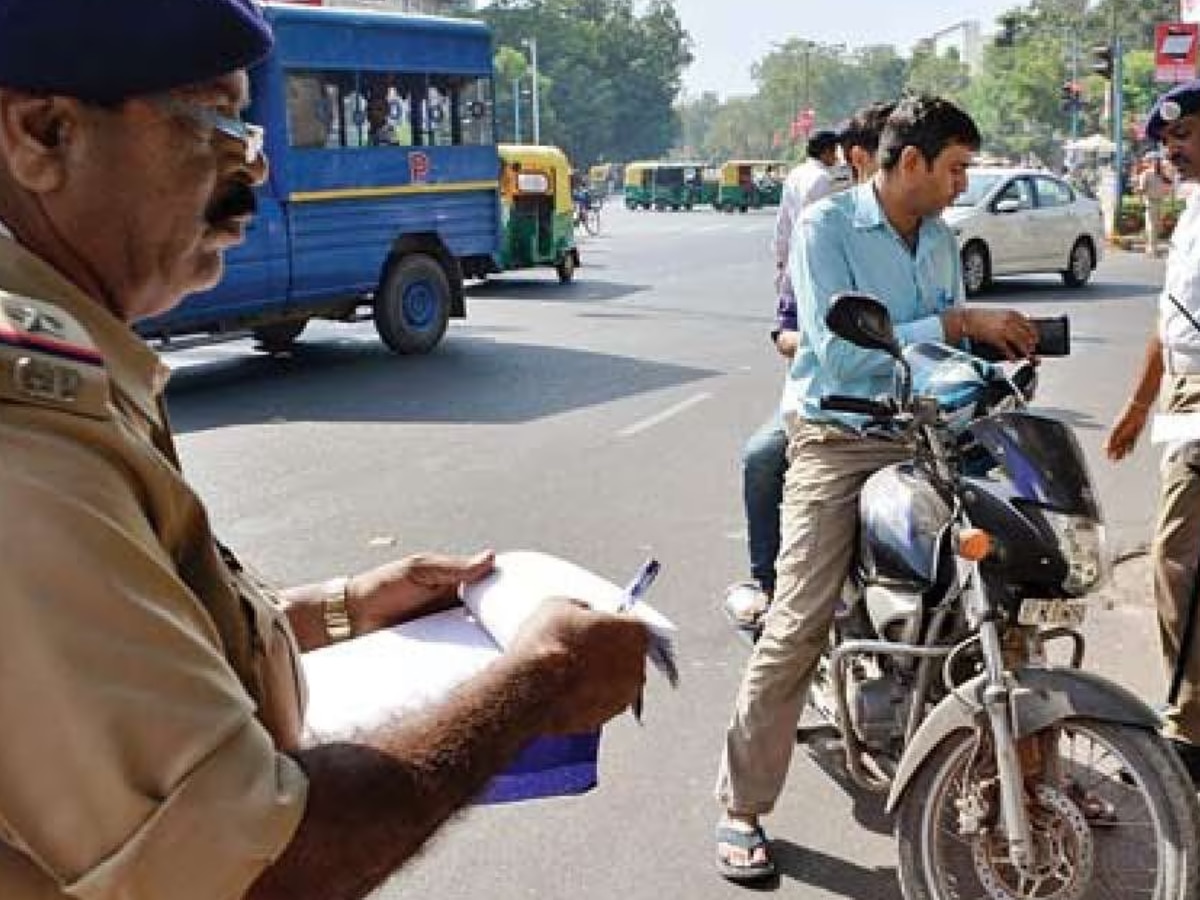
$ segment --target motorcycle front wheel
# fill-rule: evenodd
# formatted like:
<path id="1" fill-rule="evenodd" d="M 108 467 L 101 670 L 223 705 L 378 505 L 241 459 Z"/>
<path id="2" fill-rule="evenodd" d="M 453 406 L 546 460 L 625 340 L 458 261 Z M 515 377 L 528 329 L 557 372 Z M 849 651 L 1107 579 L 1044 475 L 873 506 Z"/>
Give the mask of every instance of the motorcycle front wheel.
<path id="1" fill-rule="evenodd" d="M 1059 723 L 1037 736 L 1043 757 L 1037 778 L 1026 780 L 1026 796 L 1035 852 L 1034 863 L 1024 873 L 1011 863 L 1002 829 L 996 826 L 1000 801 L 991 744 L 973 732 L 959 731 L 947 738 L 922 766 L 903 797 L 896 823 L 902 892 L 907 900 L 1191 900 L 1199 895 L 1200 814 L 1189 778 L 1165 741 L 1150 731 L 1113 723 L 1078 718 Z"/>

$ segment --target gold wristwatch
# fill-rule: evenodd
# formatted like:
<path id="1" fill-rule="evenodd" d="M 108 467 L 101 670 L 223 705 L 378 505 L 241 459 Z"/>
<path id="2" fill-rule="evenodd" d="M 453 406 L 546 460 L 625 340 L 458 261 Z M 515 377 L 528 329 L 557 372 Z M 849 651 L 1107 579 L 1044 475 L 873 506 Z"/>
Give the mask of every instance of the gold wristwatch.
<path id="1" fill-rule="evenodd" d="M 347 588 L 350 580 L 344 576 L 328 580 L 322 587 L 322 610 L 325 629 L 330 643 L 337 643 L 352 637 L 352 626 L 347 606 Z"/>

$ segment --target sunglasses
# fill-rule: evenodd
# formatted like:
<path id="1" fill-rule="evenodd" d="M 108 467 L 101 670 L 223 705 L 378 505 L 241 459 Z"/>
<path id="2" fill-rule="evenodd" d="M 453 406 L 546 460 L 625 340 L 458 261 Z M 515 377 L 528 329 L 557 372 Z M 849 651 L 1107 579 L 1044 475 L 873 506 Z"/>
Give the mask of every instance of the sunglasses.
<path id="1" fill-rule="evenodd" d="M 168 98 L 159 101 L 159 105 L 167 112 L 193 121 L 243 145 L 246 165 L 254 164 L 264 152 L 265 129 L 261 126 L 246 122 L 239 118 L 224 115 L 209 107 L 184 101 L 177 98 Z"/>

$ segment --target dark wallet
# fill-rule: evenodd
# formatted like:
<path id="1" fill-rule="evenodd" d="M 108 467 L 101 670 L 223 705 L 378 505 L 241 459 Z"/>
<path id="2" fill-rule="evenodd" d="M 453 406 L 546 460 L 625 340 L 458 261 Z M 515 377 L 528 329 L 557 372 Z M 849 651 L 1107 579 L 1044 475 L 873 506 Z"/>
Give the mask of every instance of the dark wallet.
<path id="1" fill-rule="evenodd" d="M 1031 317 L 1030 321 L 1034 324 L 1038 337 L 1034 355 L 1040 357 L 1062 357 L 1070 355 L 1070 329 L 1068 316 L 1063 315 L 1056 317 Z M 999 350 L 987 344 L 971 342 L 970 353 L 988 361 L 999 361 L 1005 359 Z"/>

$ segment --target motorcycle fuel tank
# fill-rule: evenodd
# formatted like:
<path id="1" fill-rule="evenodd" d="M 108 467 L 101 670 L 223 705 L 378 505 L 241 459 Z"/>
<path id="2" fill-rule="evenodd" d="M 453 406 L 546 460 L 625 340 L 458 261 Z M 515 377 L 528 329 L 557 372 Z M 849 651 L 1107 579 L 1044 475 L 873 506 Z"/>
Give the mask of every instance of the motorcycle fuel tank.
<path id="1" fill-rule="evenodd" d="M 952 509 L 910 461 L 885 467 L 874 474 L 864 483 L 859 502 L 861 528 L 860 557 L 864 582 L 904 585 L 919 593 L 936 584 L 941 546 L 952 516 Z"/>

